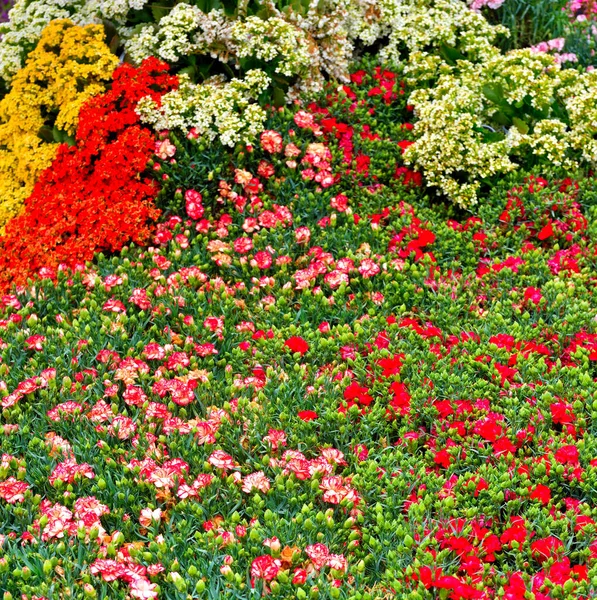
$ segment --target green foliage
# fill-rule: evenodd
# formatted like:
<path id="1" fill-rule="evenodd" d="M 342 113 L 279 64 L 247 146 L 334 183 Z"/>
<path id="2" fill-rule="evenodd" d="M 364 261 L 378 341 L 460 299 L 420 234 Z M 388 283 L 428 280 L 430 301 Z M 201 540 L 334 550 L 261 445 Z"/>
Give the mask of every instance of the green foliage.
<path id="1" fill-rule="evenodd" d="M 532 46 L 540 42 L 564 36 L 569 26 L 570 18 L 566 9 L 569 0 L 505 0 L 501 7 L 494 10 L 487 9 L 484 13 L 491 23 L 503 25 L 511 32 L 509 37 L 504 36 L 496 43 L 504 51 Z"/>

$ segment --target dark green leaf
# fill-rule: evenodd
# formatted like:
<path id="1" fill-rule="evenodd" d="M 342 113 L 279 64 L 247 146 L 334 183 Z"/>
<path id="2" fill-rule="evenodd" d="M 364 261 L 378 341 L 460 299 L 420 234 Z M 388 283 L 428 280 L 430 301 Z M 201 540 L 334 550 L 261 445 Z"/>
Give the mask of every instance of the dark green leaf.
<path id="1" fill-rule="evenodd" d="M 500 105 L 505 102 L 503 87 L 499 84 L 486 84 L 482 86 L 482 90 L 483 94 L 487 99 L 496 104 Z"/>
<path id="2" fill-rule="evenodd" d="M 53 132 L 51 128 L 47 126 L 42 126 L 38 132 L 38 136 L 42 139 L 47 142 L 51 142 L 55 141 L 53 134 Z"/>
<path id="3" fill-rule="evenodd" d="M 513 117 L 512 121 L 514 126 L 518 129 L 520 133 L 525 134 L 529 133 L 529 126 L 526 122 L 522 120 L 517 117 Z"/>

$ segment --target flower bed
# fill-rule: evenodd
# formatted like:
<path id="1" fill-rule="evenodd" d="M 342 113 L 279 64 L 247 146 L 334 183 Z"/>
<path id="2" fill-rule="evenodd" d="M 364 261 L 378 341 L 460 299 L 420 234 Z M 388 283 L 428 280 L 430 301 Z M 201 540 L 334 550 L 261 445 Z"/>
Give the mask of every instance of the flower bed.
<path id="1" fill-rule="evenodd" d="M 166 64 L 156 57 L 118 66 L 97 25 L 75 26 L 65 21 L 52 21 L 1 102 L 18 118 L 17 94 L 38 101 L 20 82 L 61 47 L 44 42 L 56 29 L 91 37 L 101 64 L 92 61 L 93 86 L 81 78 L 70 88 L 83 96 L 53 94 L 51 110 L 36 105 L 38 124 L 55 132 L 54 142 L 37 137 L 30 154 L 48 150 L 39 175 L 26 173 L 25 205 L 0 238 L 0 589 L 3 598 L 220 599 L 282 598 L 532 600 L 592 598 L 597 592 L 597 306 L 595 298 L 597 190 L 590 159 L 546 160 L 542 123 L 564 122 L 571 152 L 590 132 L 592 74 L 568 69 L 543 50 L 502 53 L 492 42 L 497 31 L 463 3 L 436 1 L 408 14 L 409 2 L 388 4 L 349 40 L 390 38 L 385 55 L 366 56 L 319 92 L 279 106 L 264 65 L 243 63 L 237 77 L 199 82 L 185 61 L 201 51 L 175 46 L 186 58 Z M 530 127 L 518 153 L 500 155 L 506 167 L 467 181 L 456 163 L 440 154 L 457 140 L 432 121 L 435 109 L 482 154 L 492 143 L 471 119 L 458 129 L 441 86 L 460 78 L 469 84 L 472 114 L 497 121 L 495 105 L 511 120 L 510 129 Z M 543 113 L 524 97 L 517 117 L 505 96 L 521 91 L 499 67 L 512 63 L 545 93 L 566 95 L 564 81 L 588 89 L 580 101 L 567 95 L 569 114 L 551 97 Z M 103 31 L 114 51 L 113 27 L 141 47 L 143 28 L 170 40 L 182 32 L 148 22 L 133 32 L 127 19 L 142 18 L 143 2 L 87 4 L 85 11 L 126 11 Z M 445 194 L 431 173 L 443 159 L 460 194 L 470 182 L 481 201 L 476 207 Z M 236 32 L 234 61 L 259 40 L 242 38 L 239 31 L 266 26 L 227 11 L 220 16 Z M 275 30 L 294 53 L 293 12 L 277 5 Z M 187 9 L 180 3 L 174 15 L 188 10 L 188 28 L 205 27 L 203 8 Z M 479 83 L 468 69 L 503 80 L 502 94 Z M 472 3 L 475 10 L 511 10 L 515 0 Z M 18 32 L 35 0 L 18 3 L 12 33 Z M 83 105 L 69 112 L 68 130 L 57 127 L 59 110 L 72 102 Z M 320 42 L 318 74 L 327 55 L 311 21 L 302 28 Z M 432 23 L 423 40 L 415 36 L 400 47 L 401 30 L 423 31 Z M 481 174 L 483 160 L 469 156 L 459 166 Z M 51 8 L 82 17 L 87 14 L 73 2 Z M 448 28 L 435 27 L 437 14 L 451 15 Z M 419 68 L 432 63 L 443 73 L 440 78 Z M 425 157 L 421 149 L 433 141 L 439 151 Z M 3 152 L 25 159 L 16 146 Z M 167 61 L 170 47 L 157 44 Z"/>

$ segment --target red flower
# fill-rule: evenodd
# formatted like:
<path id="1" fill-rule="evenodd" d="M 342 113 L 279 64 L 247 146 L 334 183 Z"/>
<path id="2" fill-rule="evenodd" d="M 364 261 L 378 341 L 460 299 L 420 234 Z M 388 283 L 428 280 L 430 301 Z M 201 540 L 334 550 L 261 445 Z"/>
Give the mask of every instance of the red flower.
<path id="1" fill-rule="evenodd" d="M 297 336 L 293 336 L 287 340 L 284 344 L 286 347 L 290 349 L 293 353 L 297 352 L 303 355 L 309 350 L 309 344 L 302 338 Z"/>
<path id="2" fill-rule="evenodd" d="M 318 414 L 314 411 L 309 410 L 305 410 L 303 411 L 299 411 L 298 413 L 298 417 L 302 420 L 306 422 L 308 422 L 314 420 L 318 418 Z"/>
<path id="3" fill-rule="evenodd" d="M 178 79 L 167 74 L 168 65 L 150 57 L 138 69 L 124 63 L 114 71 L 112 90 L 88 100 L 80 112 L 75 146 L 61 145 L 51 166 L 42 173 L 21 215 L 8 223 L 4 235 L 0 240 L 0 289 L 7 289 L 12 283 L 21 284 L 42 270 L 52 272 L 62 263 L 69 267 L 92 259 L 97 251 L 117 252 L 130 241 L 143 246 L 150 238 L 150 225 L 160 214 L 153 201 L 160 188 L 146 168 L 155 151 L 154 133 L 141 124 L 135 110 L 139 98 L 150 96 L 157 102 L 161 95 L 177 86 Z"/>
<path id="4" fill-rule="evenodd" d="M 555 453 L 555 458 L 559 463 L 564 464 L 578 464 L 579 460 L 579 453 L 578 448 L 574 445 L 566 445 L 558 449 Z"/>
<path id="5" fill-rule="evenodd" d="M 252 579 L 262 579 L 266 581 L 272 581 L 277 575 L 281 566 L 281 561 L 269 555 L 261 555 L 254 559 L 251 565 L 251 575 Z"/>
<path id="6" fill-rule="evenodd" d="M 266 251 L 260 251 L 256 253 L 254 258 L 256 266 L 260 269 L 264 270 L 270 268 L 273 263 L 273 259 L 271 254 Z"/>
<path id="7" fill-rule="evenodd" d="M 542 297 L 542 293 L 538 288 L 532 287 L 527 287 L 524 296 L 526 302 L 530 301 L 537 305 L 538 305 Z"/>
<path id="8" fill-rule="evenodd" d="M 202 195 L 194 189 L 190 189 L 185 192 L 186 210 L 189 217 L 194 220 L 198 220 L 202 217 L 204 213 L 204 209 L 202 203 Z"/>
<path id="9" fill-rule="evenodd" d="M 551 492 L 550 488 L 541 484 L 537 484 L 533 490 L 530 494 L 529 498 L 539 500 L 542 504 L 546 505 L 550 502 L 551 498 Z"/>
<path id="10" fill-rule="evenodd" d="M 531 544 L 531 550 L 535 558 L 541 563 L 549 558 L 558 554 L 563 548 L 563 543 L 558 539 L 552 536 L 550 536 L 545 538 L 539 539 Z"/>
<path id="11" fill-rule="evenodd" d="M 540 232 L 539 232 L 537 236 L 539 240 L 545 240 L 552 236 L 554 233 L 553 228 L 551 223 L 549 223 L 549 224 L 542 228 Z"/>

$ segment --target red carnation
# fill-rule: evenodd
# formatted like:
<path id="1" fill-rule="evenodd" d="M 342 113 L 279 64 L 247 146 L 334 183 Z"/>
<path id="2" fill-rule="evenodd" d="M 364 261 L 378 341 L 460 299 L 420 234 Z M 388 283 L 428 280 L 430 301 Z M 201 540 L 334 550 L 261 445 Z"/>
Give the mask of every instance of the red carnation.
<path id="1" fill-rule="evenodd" d="M 298 413 L 298 417 L 302 420 L 306 422 L 308 422 L 314 420 L 318 418 L 318 414 L 314 411 L 309 410 L 305 410 L 303 411 L 299 411 Z"/>
<path id="2" fill-rule="evenodd" d="M 284 345 L 290 349 L 293 353 L 297 352 L 303 355 L 309 350 L 309 344 L 302 338 L 297 336 L 293 336 L 287 340 Z"/>

